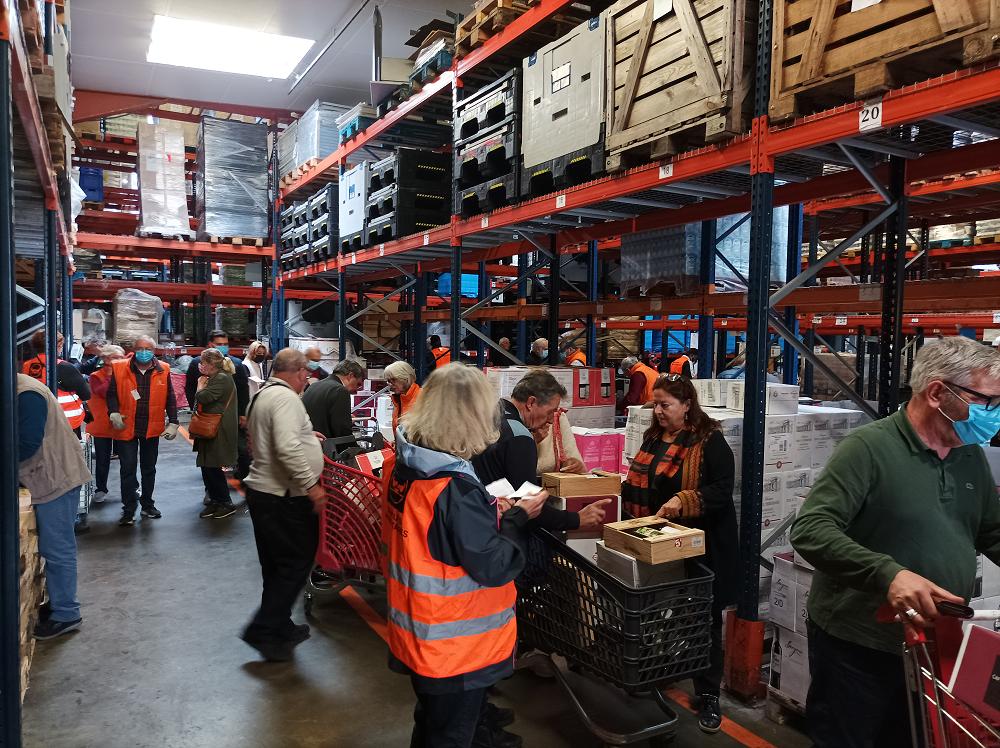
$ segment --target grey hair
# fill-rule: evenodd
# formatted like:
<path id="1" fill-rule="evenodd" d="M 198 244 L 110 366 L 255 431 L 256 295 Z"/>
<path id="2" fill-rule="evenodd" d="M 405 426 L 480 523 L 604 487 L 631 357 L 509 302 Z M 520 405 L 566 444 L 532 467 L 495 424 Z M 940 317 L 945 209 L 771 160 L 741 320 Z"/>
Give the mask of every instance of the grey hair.
<path id="1" fill-rule="evenodd" d="M 109 356 L 117 355 L 123 358 L 125 357 L 125 351 L 121 346 L 112 344 L 107 344 L 99 350 L 99 356 L 103 358 Z"/>
<path id="2" fill-rule="evenodd" d="M 157 345 L 157 341 L 152 337 L 148 335 L 139 335 L 135 340 L 133 344 L 134 345 L 140 341 L 144 340 L 150 342 L 155 348 Z"/>
<path id="3" fill-rule="evenodd" d="M 526 403 L 530 397 L 535 397 L 538 403 L 543 406 L 551 402 L 552 398 L 557 396 L 561 398 L 566 397 L 567 391 L 548 371 L 542 368 L 536 368 L 530 370 L 515 386 L 511 394 L 511 399 L 519 402 Z"/>
<path id="4" fill-rule="evenodd" d="M 621 368 L 622 372 L 628 373 L 639 361 L 638 357 L 634 356 L 629 356 L 624 359 L 621 364 Z"/>
<path id="5" fill-rule="evenodd" d="M 288 347 L 277 352 L 273 358 L 272 369 L 272 374 L 291 373 L 295 373 L 308 366 L 308 360 L 303 352 Z"/>
<path id="6" fill-rule="evenodd" d="M 954 336 L 935 340 L 924 345 L 917 354 L 910 382 L 914 394 L 922 393 L 933 381 L 948 381 L 965 386 L 970 386 L 973 372 L 982 371 L 993 377 L 1000 377 L 1000 351 L 963 336 Z"/>
<path id="7" fill-rule="evenodd" d="M 549 341 L 545 338 L 538 338 L 533 342 L 532 346 L 532 350 L 536 352 L 541 352 L 543 344 L 547 345 Z"/>
<path id="8" fill-rule="evenodd" d="M 405 383 L 407 388 L 415 382 L 416 374 L 412 366 L 404 361 L 395 361 L 387 366 L 384 371 L 384 378 L 387 380 L 391 379 L 401 381 Z"/>
<path id="9" fill-rule="evenodd" d="M 365 369 L 355 361 L 351 360 L 345 360 L 338 363 L 333 370 L 333 374 L 339 376 L 347 376 L 352 375 L 357 379 L 365 379 Z"/>

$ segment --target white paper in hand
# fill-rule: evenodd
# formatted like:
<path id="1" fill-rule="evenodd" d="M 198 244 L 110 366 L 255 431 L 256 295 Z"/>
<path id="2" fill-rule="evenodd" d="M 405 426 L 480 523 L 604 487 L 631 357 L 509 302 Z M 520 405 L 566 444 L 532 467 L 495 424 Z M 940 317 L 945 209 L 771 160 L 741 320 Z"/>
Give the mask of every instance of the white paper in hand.
<path id="1" fill-rule="evenodd" d="M 485 486 L 486 489 L 491 496 L 499 498 L 505 498 L 514 494 L 514 490 L 513 487 L 506 478 L 502 478 Z"/>
<path id="2" fill-rule="evenodd" d="M 527 481 L 525 481 L 517 491 L 510 495 L 511 498 L 521 498 L 542 492 L 542 488 Z"/>

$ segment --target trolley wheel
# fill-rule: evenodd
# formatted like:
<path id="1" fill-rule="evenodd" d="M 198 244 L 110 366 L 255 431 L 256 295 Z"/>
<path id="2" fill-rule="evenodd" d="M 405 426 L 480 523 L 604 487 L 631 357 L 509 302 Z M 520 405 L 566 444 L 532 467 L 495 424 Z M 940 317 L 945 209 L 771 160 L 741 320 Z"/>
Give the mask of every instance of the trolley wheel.
<path id="1" fill-rule="evenodd" d="M 304 600 L 304 614 L 308 617 L 312 615 L 314 600 L 314 596 L 310 593 L 306 592 Z"/>

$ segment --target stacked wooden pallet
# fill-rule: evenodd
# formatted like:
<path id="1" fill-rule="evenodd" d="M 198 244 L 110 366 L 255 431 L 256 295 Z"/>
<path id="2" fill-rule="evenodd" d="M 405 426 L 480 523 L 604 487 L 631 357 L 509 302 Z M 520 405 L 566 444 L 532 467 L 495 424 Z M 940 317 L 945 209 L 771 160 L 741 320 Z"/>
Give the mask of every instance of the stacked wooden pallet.
<path id="1" fill-rule="evenodd" d="M 33 631 L 38 619 L 38 609 L 43 597 L 44 581 L 44 561 L 38 554 L 38 536 L 34 511 L 30 503 L 30 496 L 25 489 L 21 489 L 19 499 L 20 559 L 20 610 L 21 698 L 23 702 L 28 684 L 28 679 L 35 643 Z"/>
<path id="2" fill-rule="evenodd" d="M 208 241 L 213 244 L 228 244 L 236 246 L 245 246 L 262 247 L 264 243 L 264 239 L 260 238 L 246 237 L 221 237 L 211 236 Z"/>
<path id="3" fill-rule="evenodd" d="M 502 32 L 510 23 L 529 10 L 536 3 L 532 0 L 480 0 L 469 15 L 458 23 L 455 36 L 456 58 L 461 58 L 482 45 L 488 40 Z M 591 14 L 588 6 L 579 7 L 571 6 L 568 10 L 555 15 L 533 28 L 530 33 L 533 42 L 542 44 L 560 37 L 579 24 L 587 20 Z"/>

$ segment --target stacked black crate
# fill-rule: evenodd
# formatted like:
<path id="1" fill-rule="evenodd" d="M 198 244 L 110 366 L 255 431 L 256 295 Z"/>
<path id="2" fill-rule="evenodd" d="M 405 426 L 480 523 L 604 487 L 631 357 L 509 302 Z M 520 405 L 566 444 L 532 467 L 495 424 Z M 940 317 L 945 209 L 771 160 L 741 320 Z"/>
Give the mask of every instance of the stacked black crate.
<path id="1" fill-rule="evenodd" d="M 341 175 L 339 185 L 339 223 L 338 228 L 341 252 L 345 254 L 368 246 L 368 239 L 366 229 L 366 210 L 369 193 L 370 163 L 363 161 Z"/>
<path id="2" fill-rule="evenodd" d="M 451 192 L 451 155 L 409 148 L 400 148 L 392 155 L 372 165 L 369 174 L 369 197 L 366 205 L 368 245 L 374 245 L 418 233 L 449 223 L 452 205 Z"/>
<path id="3" fill-rule="evenodd" d="M 294 269 L 294 256 L 295 252 L 292 240 L 294 228 L 294 214 L 299 202 L 284 208 L 279 215 L 280 229 L 280 240 L 279 265 L 282 272 Z"/>
<path id="4" fill-rule="evenodd" d="M 299 268 L 304 267 L 312 261 L 309 256 L 310 242 L 310 222 L 307 202 L 296 202 L 293 213 L 293 226 L 291 240 L 294 253 L 294 265 Z"/>
<path id="5" fill-rule="evenodd" d="M 519 180 L 521 84 L 521 71 L 516 68 L 492 84 L 461 101 L 455 101 L 453 118 L 455 143 L 453 151 L 454 212 L 465 218 L 516 203 L 519 192 Z M 456 87 L 456 96 L 463 90 Z"/>
<path id="6" fill-rule="evenodd" d="M 337 184 L 331 183 L 324 187 L 308 200 L 308 208 L 310 232 L 309 236 L 311 257 L 313 262 L 319 262 L 336 256 L 339 233 L 339 212 Z"/>

